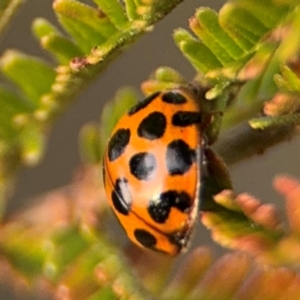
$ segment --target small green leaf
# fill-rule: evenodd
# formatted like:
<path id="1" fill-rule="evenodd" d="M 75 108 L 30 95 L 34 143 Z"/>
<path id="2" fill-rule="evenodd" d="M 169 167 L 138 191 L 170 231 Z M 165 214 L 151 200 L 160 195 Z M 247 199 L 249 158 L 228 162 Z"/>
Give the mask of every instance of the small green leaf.
<path id="1" fill-rule="evenodd" d="M 41 39 L 41 46 L 45 49 L 47 50 L 55 56 L 58 62 L 58 63 L 68 65 L 70 62 L 70 60 L 76 57 L 80 57 L 83 56 L 83 53 L 73 42 L 66 38 L 62 36 L 58 35 L 50 35 Z"/>
<path id="2" fill-rule="evenodd" d="M 126 6 L 126 10 L 128 17 L 130 21 L 137 20 L 139 17 L 137 13 L 137 8 L 136 4 L 134 0 L 124 0 Z"/>
<path id="3" fill-rule="evenodd" d="M 21 145 L 21 158 L 24 163 L 25 164 L 31 166 L 37 164 L 40 160 L 44 152 L 46 144 L 46 138 L 44 134 L 37 125 L 37 124 L 32 123 L 34 124 L 29 124 L 23 128 L 20 134 L 20 138 L 19 138 Z"/>
<path id="4" fill-rule="evenodd" d="M 274 78 L 275 83 L 276 83 L 279 88 L 286 91 L 287 92 L 293 92 L 300 93 L 300 80 L 299 78 L 289 67 L 285 66 L 283 68 L 282 66 L 281 73 L 283 75 L 276 74 Z"/>
<path id="5" fill-rule="evenodd" d="M 38 106 L 39 102 L 41 96 L 49 91 L 54 80 L 55 76 L 55 71 L 51 67 L 41 60 L 24 54 L 20 52 L 13 50 L 7 50 L 3 55 L 0 60 L 0 66 L 2 73 L 18 87 L 24 93 L 27 98 L 33 105 Z"/>
<path id="6" fill-rule="evenodd" d="M 55 0 L 53 5 L 54 9 L 58 16 L 59 21 L 61 22 L 66 29 L 73 37 L 77 42 L 81 48 L 86 53 L 90 52 L 92 48 L 103 43 L 103 42 L 117 31 L 115 27 L 109 20 L 106 16 L 100 16 L 96 9 L 91 8 L 91 7 L 79 2 L 72 0 Z"/>
<path id="7" fill-rule="evenodd" d="M 35 35 L 40 41 L 41 46 L 52 54 L 60 64 L 69 64 L 71 59 L 75 57 L 83 56 L 84 54 L 76 44 L 69 39 L 64 37 L 52 24 L 41 18 L 39 18 L 34 21 L 32 25 L 32 29 Z"/>
<path id="8" fill-rule="evenodd" d="M 1 111 L 4 111 L 6 115 L 7 114 L 11 116 L 21 113 L 33 111 L 33 106 L 28 102 L 23 99 L 18 95 L 6 88 L 0 85 L 0 103 Z"/>
<path id="9" fill-rule="evenodd" d="M 258 93 L 258 98 L 263 101 L 267 99 L 271 99 L 278 90 L 278 89 L 274 81 L 274 76 L 280 72 L 280 62 L 277 57 L 276 54 L 271 58 L 264 71 L 261 77 L 260 88 L 259 95 Z M 275 52 L 276 46 L 277 45 L 270 45 L 269 49 L 268 50 L 271 55 L 273 51 Z"/>
<path id="10" fill-rule="evenodd" d="M 160 67 L 155 71 L 155 75 L 154 78 L 159 81 L 169 83 L 184 83 L 186 82 L 182 75 L 180 73 L 173 69 L 169 67 Z"/>
<path id="11" fill-rule="evenodd" d="M 32 31 L 36 38 L 40 39 L 46 36 L 54 34 L 57 35 L 61 35 L 60 31 L 53 25 L 47 20 L 43 18 L 37 18 L 33 21 L 32 26 Z"/>
<path id="12" fill-rule="evenodd" d="M 280 60 L 284 62 L 286 61 L 290 61 L 292 57 L 296 57 L 298 55 L 300 47 L 299 31 L 300 25 L 300 11 L 299 9 L 295 9 L 289 16 L 287 21 L 288 27 L 289 30 L 286 32 L 278 48 L 278 56 Z"/>
<path id="13" fill-rule="evenodd" d="M 225 28 L 229 34 L 236 42 L 242 48 L 247 51 L 251 50 L 257 41 L 266 33 L 268 29 L 258 19 L 246 10 L 232 3 L 226 3 L 221 9 L 219 14 L 219 18 L 221 26 Z"/>
<path id="14" fill-rule="evenodd" d="M 1 86 L 0 87 L 0 108 L 1 106 L 0 113 L 0 134 L 1 138 L 6 139 L 11 139 L 15 138 L 18 132 L 18 125 L 15 121 L 15 118 L 21 115 L 25 115 L 32 111 L 33 107 L 23 99 L 17 95 L 13 92 Z"/>
<path id="15" fill-rule="evenodd" d="M 254 129 L 259 130 L 265 130 L 263 129 L 278 127 L 278 126 L 283 127 L 285 126 L 288 127 L 292 125 L 299 125 L 300 123 L 300 114 L 289 114 L 287 115 L 275 117 L 269 116 L 257 118 L 254 118 L 249 121 L 250 126 Z"/>
<path id="16" fill-rule="evenodd" d="M 87 124 L 81 129 L 79 138 L 80 140 L 80 151 L 82 159 L 86 164 L 93 164 L 100 163 L 102 162 L 101 149 L 101 145 L 99 129 L 95 124 Z"/>
<path id="17" fill-rule="evenodd" d="M 118 29 L 122 29 L 123 28 L 127 25 L 129 20 L 128 19 L 125 13 L 125 10 L 118 0 L 109 0 L 111 1 L 103 0 L 92 0 L 97 4 L 98 4 L 101 10 L 110 20 Z"/>
<path id="18" fill-rule="evenodd" d="M 262 22 L 266 27 L 270 29 L 277 25 L 294 7 L 293 1 L 284 1 L 264 0 L 258 1 L 238 0 L 237 5 L 241 7 L 250 13 Z"/>
<path id="19" fill-rule="evenodd" d="M 202 43 L 193 38 L 188 32 L 182 29 L 179 29 L 174 32 L 174 39 L 176 43 L 181 50 L 184 54 L 189 60 L 196 69 L 197 70 L 205 73 L 213 69 L 217 69 L 222 67 L 222 64 L 210 50 Z"/>
<path id="20" fill-rule="evenodd" d="M 152 74 L 151 74 L 150 78 L 145 81 L 141 84 L 141 88 L 142 92 L 146 95 L 149 95 L 155 92 L 168 89 L 172 89 L 176 88 L 181 85 L 186 85 L 187 81 L 183 78 L 181 74 L 173 69 L 168 67 L 160 67 Z"/>
<path id="21" fill-rule="evenodd" d="M 195 18 L 191 18 L 193 19 L 190 19 L 190 26 L 193 31 L 201 38 L 201 40 L 207 47 L 218 59 L 222 64 L 223 66 L 233 61 L 233 58 L 227 53 L 225 49 L 222 48 L 216 40 L 214 36 Z"/>
<path id="22" fill-rule="evenodd" d="M 213 87 L 206 92 L 205 96 L 207 100 L 210 100 L 215 99 L 220 96 L 222 96 L 222 94 L 223 92 L 225 96 L 227 94 L 223 91 L 232 83 L 229 79 L 225 77 L 220 76 L 215 79 L 215 77 L 212 81 L 213 83 Z M 225 107 L 223 105 L 222 110 L 220 106 L 221 111 L 223 111 L 226 106 L 225 104 Z M 226 103 L 226 101 L 224 102 Z"/>
<path id="23" fill-rule="evenodd" d="M 206 45 L 218 58 L 221 62 L 225 64 L 232 61 L 232 58 L 236 59 L 242 56 L 244 52 L 238 45 L 219 24 L 218 16 L 216 12 L 210 9 L 203 8 L 197 10 L 196 15 L 194 21 L 191 21 L 191 27 L 194 31 L 201 39 Z"/>

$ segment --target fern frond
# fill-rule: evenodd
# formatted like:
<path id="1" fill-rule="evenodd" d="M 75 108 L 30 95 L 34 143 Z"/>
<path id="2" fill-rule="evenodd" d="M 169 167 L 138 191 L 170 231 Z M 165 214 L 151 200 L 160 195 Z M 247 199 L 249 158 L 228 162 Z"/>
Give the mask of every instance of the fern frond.
<path id="1" fill-rule="evenodd" d="M 57 28 L 44 19 L 39 18 L 33 22 L 32 29 L 35 36 L 40 42 L 41 46 L 50 53 L 54 60 L 55 68 L 37 58 L 29 56 L 18 51 L 7 50 L 0 59 L 2 73 L 12 87 L 11 90 L 5 83 L 2 88 L 1 103 L 6 108 L 0 112 L 3 117 L 0 122 L 0 159 L 4 162 L 0 166 L 0 192 L 4 191 L 8 180 L 12 177 L 18 166 L 36 164 L 43 155 L 48 135 L 54 121 L 76 97 L 83 88 L 108 66 L 110 62 L 120 54 L 128 46 L 135 41 L 143 34 L 149 31 L 153 25 L 173 9 L 173 8 L 183 0 L 163 1 L 148 1 L 144 3 L 125 1 L 124 6 L 117 1 L 107 1 L 101 0 L 95 1 L 98 7 L 92 7 L 75 0 L 56 0 L 53 4 L 54 11 L 63 27 L 71 36 L 67 37 Z M 3 14 L 20 1 L 5 1 L 1 6 Z"/>
<path id="2" fill-rule="evenodd" d="M 194 16 L 190 20 L 190 26 L 196 36 L 195 38 L 187 32 L 180 29 L 174 32 L 174 38 L 180 48 L 185 56 L 190 59 L 197 71 L 207 74 L 214 73 L 218 70 L 225 75 L 234 76 L 240 69 L 259 49 L 263 43 L 262 39 L 284 21 L 295 8 L 294 1 L 290 1 L 280 2 L 271 0 L 265 1 L 250 1 L 236 0 L 228 3 L 223 6 L 218 14 L 214 11 L 208 8 L 199 8 Z M 272 12 L 265 9 L 272 6 Z M 205 58 L 208 53 L 210 53 L 207 61 Z M 192 45 L 196 45 L 194 49 Z"/>
<path id="3" fill-rule="evenodd" d="M 190 26 L 195 36 L 183 29 L 176 30 L 174 34 L 175 41 L 182 52 L 192 64 L 198 73 L 205 75 L 205 80 L 209 82 L 212 88 L 206 94 L 206 99 L 215 99 L 224 105 L 217 104 L 217 110 L 226 111 L 223 118 L 222 129 L 228 129 L 241 122 L 249 119 L 262 110 L 263 103 L 276 95 L 278 88 L 273 80 L 276 75 L 276 83 L 284 84 L 280 77 L 281 67 L 284 71 L 286 66 L 294 62 L 296 66 L 297 56 L 300 46 L 300 41 L 296 32 L 298 27 L 299 20 L 298 3 L 291 1 L 280 2 L 271 0 L 261 1 L 252 1 L 236 0 L 228 3 L 223 6 L 218 14 L 209 8 L 199 8 L 196 13 L 190 20 Z M 234 87 L 239 84 L 240 91 L 234 91 L 234 99 L 226 96 L 226 89 L 230 95 L 232 86 Z M 266 9 L 272 7 L 271 11 Z"/>
<path id="4" fill-rule="evenodd" d="M 284 196 L 286 207 L 286 220 L 288 220 L 288 228 L 285 227 L 279 213 L 274 206 L 267 204 L 263 204 L 253 196 L 246 194 L 235 195 L 231 192 L 225 191 L 215 196 L 216 202 L 232 211 L 231 216 L 217 212 L 209 211 L 203 212 L 201 218 L 203 223 L 212 230 L 212 237 L 219 243 L 225 246 L 233 249 L 245 251 L 254 256 L 261 262 L 265 264 L 281 266 L 288 266 L 292 268 L 298 268 L 300 264 L 300 256 L 298 250 L 300 246 L 299 239 L 300 226 L 299 219 L 299 208 L 300 184 L 298 180 L 285 176 L 278 176 L 274 182 L 275 189 Z M 241 210 L 248 218 L 252 225 L 244 226 L 240 219 L 236 217 L 234 212 Z"/>

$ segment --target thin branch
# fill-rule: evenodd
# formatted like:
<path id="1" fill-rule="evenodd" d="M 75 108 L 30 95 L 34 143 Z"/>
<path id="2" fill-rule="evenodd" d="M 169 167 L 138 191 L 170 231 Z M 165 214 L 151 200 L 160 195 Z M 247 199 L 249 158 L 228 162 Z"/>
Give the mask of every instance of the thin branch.
<path id="1" fill-rule="evenodd" d="M 214 144 L 213 149 L 224 159 L 227 164 L 234 164 L 240 161 L 250 157 L 264 153 L 267 149 L 282 142 L 292 139 L 296 133 L 296 127 L 293 125 L 282 127 L 273 127 L 262 130 L 255 130 L 251 128 L 247 121 L 228 131 L 221 135 L 217 142 Z"/>
<path id="2" fill-rule="evenodd" d="M 21 0 L 1 0 L 0 7 L 0 35 L 3 31 L 8 25 L 11 19 L 16 12 L 20 5 L 25 1 Z"/>

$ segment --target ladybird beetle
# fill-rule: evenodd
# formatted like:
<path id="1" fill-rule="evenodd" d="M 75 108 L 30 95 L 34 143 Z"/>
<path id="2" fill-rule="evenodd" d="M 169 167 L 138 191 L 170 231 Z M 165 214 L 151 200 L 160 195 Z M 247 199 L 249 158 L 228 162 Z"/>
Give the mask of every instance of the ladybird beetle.
<path id="1" fill-rule="evenodd" d="M 136 244 L 142 247 L 172 255 L 176 255 L 186 247 L 190 237 L 199 207 L 200 163 L 201 130 L 200 132 L 201 118 L 199 105 L 193 92 L 186 88 L 178 88 L 154 93 L 130 109 L 119 121 L 113 131 L 104 154 L 104 184 L 110 205 L 130 239 Z"/>

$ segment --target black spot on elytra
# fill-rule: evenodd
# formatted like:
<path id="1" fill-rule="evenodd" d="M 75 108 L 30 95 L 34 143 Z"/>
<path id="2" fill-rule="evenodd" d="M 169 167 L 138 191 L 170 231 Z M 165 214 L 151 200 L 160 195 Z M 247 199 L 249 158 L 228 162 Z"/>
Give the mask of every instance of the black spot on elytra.
<path id="1" fill-rule="evenodd" d="M 114 191 L 113 189 L 112 194 L 111 196 L 113 205 L 116 210 L 120 213 L 124 215 L 128 215 L 131 206 L 132 200 L 128 187 L 128 181 L 124 178 L 118 178 L 116 181 Z"/>
<path id="2" fill-rule="evenodd" d="M 129 142 L 130 138 L 130 130 L 128 129 L 118 129 L 111 138 L 108 144 L 108 157 L 110 161 L 112 161 L 116 160 L 119 156 L 121 156 Z"/>
<path id="3" fill-rule="evenodd" d="M 138 153 L 131 157 L 130 162 L 129 160 L 129 165 L 131 173 L 138 179 L 141 180 L 147 180 L 151 179 L 154 172 L 157 166 L 157 163 L 154 155 L 150 153 L 144 152 L 140 152 L 142 153 Z"/>
<path id="4" fill-rule="evenodd" d="M 183 212 L 188 212 L 192 204 L 192 200 L 188 194 L 184 192 L 179 192 L 175 190 L 171 190 L 165 192 L 160 195 L 159 199 L 150 200 L 148 208 L 148 212 L 151 217 L 155 222 L 160 223 L 164 223 L 168 218 L 171 208 L 174 207 L 178 209 Z"/>
<path id="5" fill-rule="evenodd" d="M 189 170 L 191 166 L 194 162 L 196 158 L 196 154 L 194 150 L 190 148 L 188 144 L 187 144 L 182 140 L 174 140 L 167 146 L 166 157 L 166 163 L 168 171 L 170 175 L 182 175 Z"/>
<path id="6" fill-rule="evenodd" d="M 151 140 L 157 139 L 163 136 L 164 133 L 166 128 L 166 118 L 163 113 L 159 112 L 153 112 L 146 117 L 145 117 L 139 125 L 138 129 L 137 131 L 139 136 L 146 139 Z"/>
<path id="7" fill-rule="evenodd" d="M 169 91 L 171 92 L 164 93 L 162 97 L 162 101 L 167 103 L 174 104 L 183 104 L 187 102 L 187 99 L 181 94 L 177 92 L 175 92 Z"/>
<path id="8" fill-rule="evenodd" d="M 130 109 L 129 108 L 128 115 L 132 116 L 130 115 L 132 115 L 143 109 L 149 105 L 160 93 L 161 92 L 155 92 L 138 103 Z"/>
<path id="9" fill-rule="evenodd" d="M 172 123 L 174 126 L 185 127 L 195 124 L 201 123 L 200 122 L 201 120 L 201 116 L 199 112 L 180 111 L 177 111 L 172 117 Z"/>
<path id="10" fill-rule="evenodd" d="M 137 241 L 145 247 L 148 248 L 152 249 L 156 247 L 155 246 L 157 242 L 156 238 L 152 234 L 147 231 L 143 229 L 135 229 L 134 234 L 135 237 Z"/>

